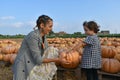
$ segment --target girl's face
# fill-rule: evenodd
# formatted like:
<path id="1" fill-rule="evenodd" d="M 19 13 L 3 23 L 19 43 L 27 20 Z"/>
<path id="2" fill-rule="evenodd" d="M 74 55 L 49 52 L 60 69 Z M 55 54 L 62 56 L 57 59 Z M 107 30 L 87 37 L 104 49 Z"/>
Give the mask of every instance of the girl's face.
<path id="1" fill-rule="evenodd" d="M 49 20 L 48 24 L 47 22 L 46 25 L 45 24 L 42 28 L 44 34 L 50 34 L 48 33 L 52 30 L 53 22 L 54 21 Z"/>
<path id="2" fill-rule="evenodd" d="M 94 31 L 91 30 L 85 26 L 84 25 L 84 30 L 86 35 L 91 35 L 95 34 Z"/>

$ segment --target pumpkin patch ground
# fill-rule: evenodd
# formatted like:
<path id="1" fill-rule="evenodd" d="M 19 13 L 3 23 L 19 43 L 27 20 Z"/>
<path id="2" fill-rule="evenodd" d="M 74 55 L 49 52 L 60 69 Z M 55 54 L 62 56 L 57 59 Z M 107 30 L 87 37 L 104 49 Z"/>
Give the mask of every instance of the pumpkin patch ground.
<path id="1" fill-rule="evenodd" d="M 0 73 L 1 71 L 0 76 L 0 80 L 13 80 L 12 77 L 13 79 L 12 67 L 11 63 L 0 61 Z M 75 73 L 72 71 L 64 71 L 64 72 L 62 71 L 58 71 L 57 76 L 58 74 L 57 79 L 58 80 L 77 80 L 75 76 Z M 52 79 L 55 80 L 55 77 Z M 62 77 L 60 76 L 63 75 Z"/>
<path id="2" fill-rule="evenodd" d="M 13 74 L 11 69 L 12 67 L 12 65 L 11 64 L 6 62 L 0 61 L 0 73 L 1 71 L 0 76 L 0 80 L 13 80 L 12 77 L 13 79 Z M 71 71 L 57 71 L 57 80 L 78 80 L 75 76 L 75 72 Z M 120 80 L 120 78 L 118 78 L 111 76 L 103 75 L 103 80 Z M 80 80 L 85 80 L 85 76 L 86 75 L 82 74 L 82 79 Z M 56 78 L 52 79 L 55 80 L 55 79 Z"/>
<path id="3" fill-rule="evenodd" d="M 11 65 L 10 64 L 6 62 L 0 61 L 0 80 L 12 80 L 13 74 L 11 69 Z"/>

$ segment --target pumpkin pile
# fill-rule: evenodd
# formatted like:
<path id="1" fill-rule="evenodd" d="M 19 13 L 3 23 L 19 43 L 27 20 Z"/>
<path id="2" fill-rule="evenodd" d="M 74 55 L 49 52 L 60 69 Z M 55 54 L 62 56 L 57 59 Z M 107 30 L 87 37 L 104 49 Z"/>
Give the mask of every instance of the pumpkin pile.
<path id="1" fill-rule="evenodd" d="M 47 41 L 48 39 L 49 46 L 53 46 L 59 49 L 59 50 L 64 49 L 64 50 L 71 49 L 71 47 L 72 47 L 79 43 L 79 42 L 83 43 L 81 42 L 85 39 L 83 38 L 48 38 Z M 80 46 L 75 50 L 78 51 L 80 55 L 82 55 L 83 47 L 84 46 Z"/>
<path id="2" fill-rule="evenodd" d="M 116 73 L 120 72 L 120 61 L 119 63 L 120 59 L 120 53 L 119 55 L 120 51 L 120 44 L 119 46 L 120 42 L 120 39 L 114 38 L 104 38 L 100 41 L 104 41 L 101 43 L 102 47 L 101 45 L 102 55 L 102 59 L 103 57 L 102 62 L 102 70 L 109 73 Z"/>
<path id="3" fill-rule="evenodd" d="M 66 52 L 67 50 L 72 48 L 74 46 L 80 42 L 81 42 L 80 44 L 82 44 L 82 41 L 84 41 L 85 38 L 47 38 L 49 45 L 49 46 L 53 46 L 59 49 L 59 50 L 63 49 L 66 51 L 62 51 L 59 56 L 61 59 L 60 67 L 61 66 L 65 68 L 76 68 L 79 64 L 80 63 L 83 51 L 83 46 L 79 46 L 79 47 L 75 49 L 77 50 L 73 50 L 69 52 Z M 102 70 L 109 73 L 116 73 L 120 72 L 120 38 L 109 38 L 105 37 L 107 38 L 100 38 L 102 54 L 101 57 L 102 55 Z M 20 46 L 21 45 L 15 42 L 16 41 L 8 40 L 0 40 L 0 60 L 7 61 L 13 63 L 14 60 L 17 54 L 16 54 Z M 64 62 L 65 60 L 69 62 L 71 64 L 65 64 Z"/>
<path id="4" fill-rule="evenodd" d="M 83 39 L 84 38 L 48 38 L 47 41 L 48 39 L 49 46 L 53 46 L 58 48 L 59 49 L 68 49 L 72 47 L 77 44 L 77 43 L 81 41 L 82 43 Z M 81 47 L 82 49 L 82 46 Z"/>
<path id="5" fill-rule="evenodd" d="M 0 59 L 1 61 L 5 61 L 9 62 L 13 64 L 14 61 L 16 57 L 18 51 L 20 47 L 21 46 L 14 41 L 10 40 L 1 40 L 0 43 Z"/>
<path id="6" fill-rule="evenodd" d="M 102 70 L 109 73 L 116 73 L 120 72 L 119 64 L 120 62 L 120 38 L 109 38 L 105 37 L 107 38 L 100 38 L 101 45 L 101 49 L 102 55 L 101 55 L 103 59 L 102 60 Z M 84 41 L 84 38 L 49 38 L 48 41 L 49 45 L 52 46 L 57 47 L 59 49 L 65 49 L 65 50 L 69 49 L 80 42 L 81 40 L 81 42 Z M 68 60 L 70 61 L 71 59 L 75 60 L 72 58 L 70 56 L 70 60 L 68 56 L 69 53 L 64 52 L 61 54 L 59 55 L 63 58 L 62 59 L 64 63 L 64 60 Z M 84 48 L 81 46 L 82 47 L 77 47 L 79 48 L 75 50 L 78 52 L 79 52 L 80 57 L 82 57 L 82 53 Z M 71 68 L 72 66 L 74 67 L 73 65 L 61 63 L 61 66 L 65 68 Z M 116 69 L 114 71 L 114 64 L 116 65 Z"/>

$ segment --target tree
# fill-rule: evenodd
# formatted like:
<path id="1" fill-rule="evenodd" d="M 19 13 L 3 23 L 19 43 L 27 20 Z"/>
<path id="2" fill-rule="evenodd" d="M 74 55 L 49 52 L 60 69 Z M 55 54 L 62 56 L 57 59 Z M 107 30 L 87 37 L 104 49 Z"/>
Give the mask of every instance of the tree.
<path id="1" fill-rule="evenodd" d="M 75 35 L 81 35 L 81 32 L 74 32 Z"/>
<path id="2" fill-rule="evenodd" d="M 49 34 L 50 37 L 52 35 L 55 34 L 52 30 Z"/>

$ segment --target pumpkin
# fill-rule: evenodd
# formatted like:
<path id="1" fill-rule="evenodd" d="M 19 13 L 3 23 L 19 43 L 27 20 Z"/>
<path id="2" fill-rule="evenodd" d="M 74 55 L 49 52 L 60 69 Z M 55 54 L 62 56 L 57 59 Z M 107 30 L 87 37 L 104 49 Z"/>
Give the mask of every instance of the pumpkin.
<path id="1" fill-rule="evenodd" d="M 102 60 L 102 70 L 109 73 L 118 73 L 120 70 L 120 62 L 117 60 L 113 58 L 114 59 L 104 58 Z"/>
<path id="2" fill-rule="evenodd" d="M 116 49 L 117 53 L 120 53 L 120 46 L 117 46 Z"/>
<path id="3" fill-rule="evenodd" d="M 1 43 L 0 45 L 0 49 L 1 48 L 8 46 L 8 44 Z"/>
<path id="4" fill-rule="evenodd" d="M 2 43 L 7 44 L 8 44 L 9 40 L 3 40 Z"/>
<path id="5" fill-rule="evenodd" d="M 118 42 L 112 42 L 112 45 L 116 47 L 119 46 L 120 46 L 120 43 Z"/>
<path id="6" fill-rule="evenodd" d="M 15 47 L 15 49 L 13 53 L 18 53 L 18 51 L 20 47 L 20 45 L 16 44 L 18 45 L 13 46 Z"/>
<path id="7" fill-rule="evenodd" d="M 120 54 L 116 54 L 114 58 L 118 60 L 120 63 Z"/>
<path id="8" fill-rule="evenodd" d="M 7 44 L 16 44 L 16 42 L 11 40 L 3 40 L 2 43 Z"/>
<path id="9" fill-rule="evenodd" d="M 9 62 L 11 57 L 11 54 L 5 54 L 7 55 L 3 55 L 3 61 Z"/>
<path id="10" fill-rule="evenodd" d="M 79 65 L 81 56 L 79 54 L 77 51 L 71 51 L 68 53 L 66 53 L 65 51 L 61 53 L 60 54 L 59 56 L 61 61 L 60 62 L 62 63 L 60 63 L 62 67 L 67 68 L 75 68 Z M 63 63 L 67 61 L 69 64 L 65 63 Z"/>
<path id="11" fill-rule="evenodd" d="M 102 57 L 105 58 L 114 58 L 114 57 L 117 52 L 114 46 L 101 46 L 102 53 Z"/>
<path id="12" fill-rule="evenodd" d="M 1 52 L 6 54 L 10 54 L 15 52 L 15 47 L 13 46 L 5 46 L 7 47 L 3 47 Z"/>
<path id="13" fill-rule="evenodd" d="M 10 63 L 13 64 L 15 59 L 17 55 L 16 54 L 12 54 L 10 58 Z"/>
<path id="14" fill-rule="evenodd" d="M 101 45 L 112 46 L 112 42 L 107 40 L 103 40 L 105 41 L 101 41 Z"/>
<path id="15" fill-rule="evenodd" d="M 3 56 L 4 55 L 0 54 L 0 61 L 3 60 Z"/>
<path id="16" fill-rule="evenodd" d="M 9 40 L 8 43 L 9 44 L 14 44 L 12 45 L 17 44 L 15 41 Z"/>
<path id="17" fill-rule="evenodd" d="M 0 48 L 0 54 L 2 49 L 3 48 Z"/>

